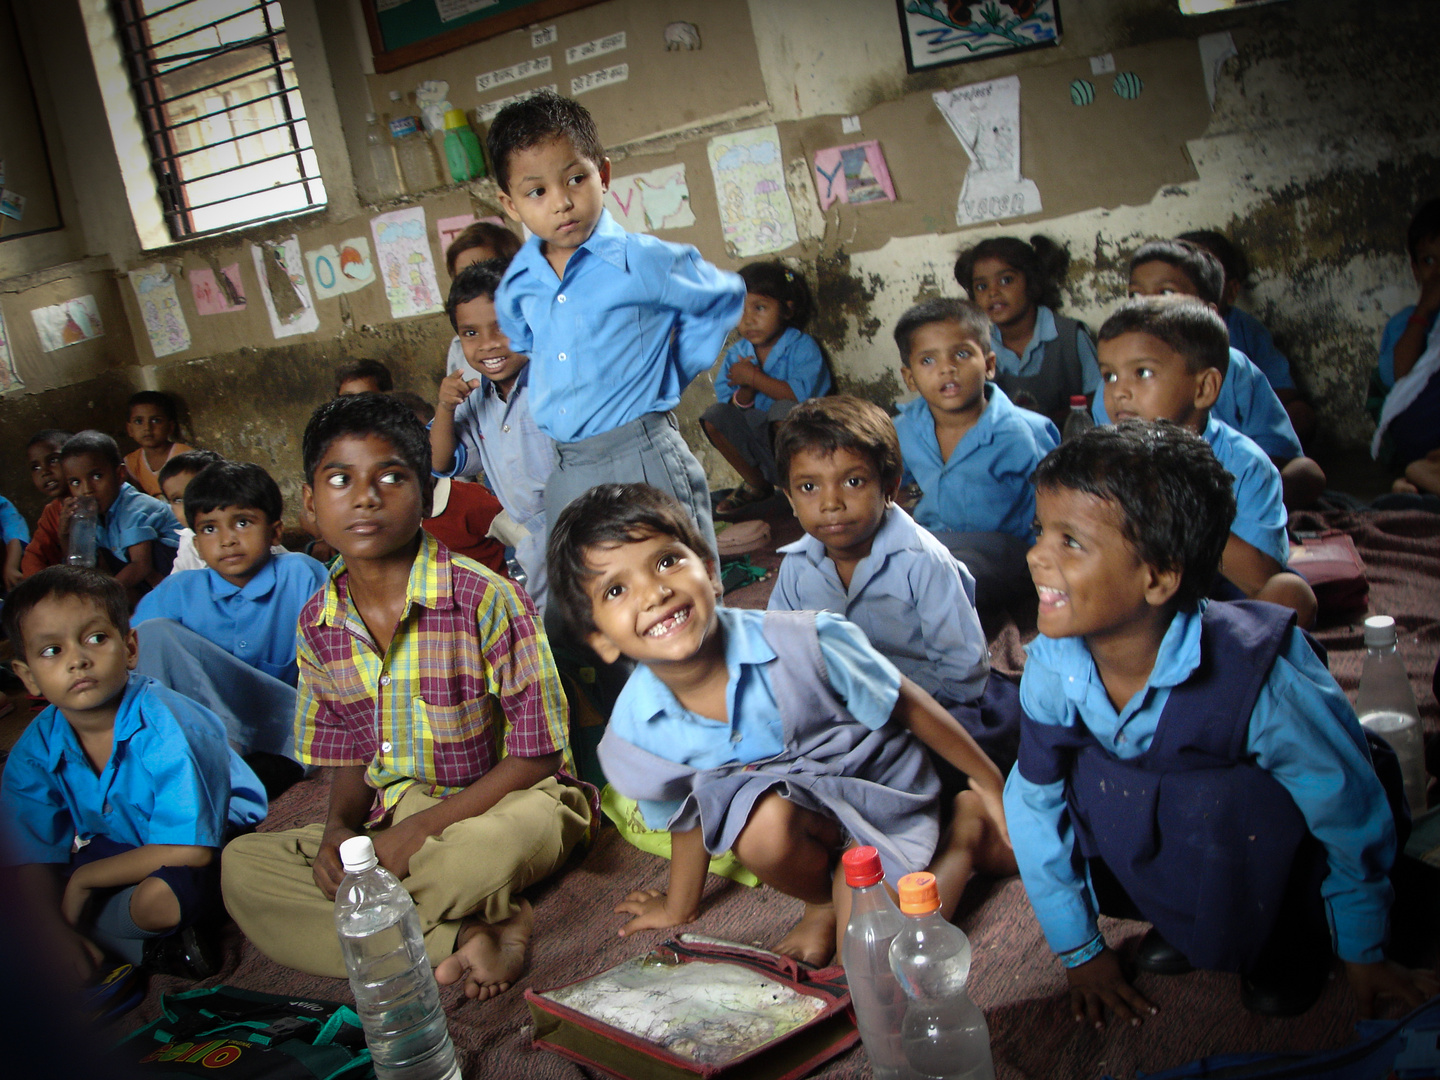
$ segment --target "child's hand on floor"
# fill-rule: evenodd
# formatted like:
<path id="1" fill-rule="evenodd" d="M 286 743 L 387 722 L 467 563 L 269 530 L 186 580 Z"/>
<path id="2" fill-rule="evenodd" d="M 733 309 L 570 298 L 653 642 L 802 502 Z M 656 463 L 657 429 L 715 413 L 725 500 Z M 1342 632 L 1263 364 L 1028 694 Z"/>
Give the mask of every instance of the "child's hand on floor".
<path id="1" fill-rule="evenodd" d="M 1119 1021 L 1128 1021 L 1133 1027 L 1141 1024 L 1143 1015 L 1155 1015 L 1158 1009 L 1130 985 L 1122 972 L 1117 954 L 1107 946 L 1091 960 L 1077 967 L 1066 969 L 1069 982 L 1072 1014 L 1077 1022 L 1088 1020 L 1097 1030 L 1104 1027 L 1104 1011 L 1107 1006 Z"/>
<path id="2" fill-rule="evenodd" d="M 1345 963 L 1346 973 L 1356 999 L 1359 1016 L 1365 1020 L 1373 1017 L 1377 1000 L 1382 997 L 1392 997 L 1403 1003 L 1407 1009 L 1418 1007 L 1429 997 L 1440 992 L 1440 980 L 1432 973 L 1421 970 L 1409 970 L 1389 960 L 1369 964 Z"/>
<path id="3" fill-rule="evenodd" d="M 618 930 L 619 936 L 624 937 L 643 930 L 665 929 L 695 921 L 698 912 L 675 914 L 668 909 L 668 894 L 659 890 L 638 890 L 628 894 L 614 909 L 615 913 L 629 914 L 635 917 Z"/>

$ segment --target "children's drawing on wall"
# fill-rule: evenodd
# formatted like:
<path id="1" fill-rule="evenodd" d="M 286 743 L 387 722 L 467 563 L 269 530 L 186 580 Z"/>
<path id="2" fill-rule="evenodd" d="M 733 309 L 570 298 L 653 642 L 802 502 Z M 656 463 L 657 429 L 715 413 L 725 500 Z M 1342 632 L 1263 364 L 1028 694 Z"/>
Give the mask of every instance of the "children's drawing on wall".
<path id="1" fill-rule="evenodd" d="M 158 358 L 185 351 L 191 347 L 191 335 L 181 309 L 174 278 L 166 266 L 159 264 L 130 272 L 129 277 L 137 299 L 153 355 Z"/>
<path id="2" fill-rule="evenodd" d="M 1238 8 L 1258 6 L 1264 4 L 1279 2 L 1279 0 L 1179 0 L 1179 8 L 1183 15 L 1199 15 Z"/>
<path id="3" fill-rule="evenodd" d="M 1059 44 L 1061 30 L 1059 0 L 897 0 L 903 34 L 908 68 L 911 72 L 1009 53 Z"/>
<path id="4" fill-rule="evenodd" d="M 24 215 L 26 200 L 24 196 L 9 189 L 4 189 L 0 194 L 0 214 L 17 221 L 21 220 Z"/>
<path id="5" fill-rule="evenodd" d="M 0 314 L 0 395 L 23 387 L 23 383 L 18 374 L 9 341 L 8 332 L 3 316 Z"/>
<path id="6" fill-rule="evenodd" d="M 933 93 L 934 101 L 970 159 L 957 205 L 956 220 L 960 227 L 981 222 L 1006 219 L 1036 213 L 1042 209 L 1039 191 L 1035 183 L 1020 174 L 1019 83 L 1017 75 Z"/>
<path id="7" fill-rule="evenodd" d="M 279 244 L 251 245 L 252 258 L 273 334 L 277 339 L 316 331 L 319 327 L 319 321 L 306 277 L 298 237 L 292 236 Z"/>
<path id="8" fill-rule="evenodd" d="M 777 127 L 771 126 L 717 136 L 708 143 L 708 155 L 715 181 L 719 203 L 723 237 L 732 257 L 743 258 L 780 250 L 795 244 L 798 238 L 793 211 L 786 188 Z"/>
<path id="9" fill-rule="evenodd" d="M 893 185 L 882 151 L 877 140 L 870 141 L 817 151 L 814 158 L 816 185 L 822 211 L 837 201 L 849 204 L 896 200 Z"/>
<path id="10" fill-rule="evenodd" d="M 443 299 L 437 283 L 423 208 L 414 207 L 381 215 L 370 221 L 375 242 L 375 259 L 384 284 L 392 315 L 395 319 L 443 311 Z"/>
<path id="11" fill-rule="evenodd" d="M 193 269 L 187 273 L 197 311 L 202 316 L 244 311 L 247 303 L 238 263 L 234 263 L 217 271 L 210 268 Z"/>
<path id="12" fill-rule="evenodd" d="M 604 202 L 619 224 L 629 232 L 638 232 L 690 227 L 696 223 L 691 207 L 684 163 L 679 163 L 644 173 L 613 179 Z"/>
<path id="13" fill-rule="evenodd" d="M 305 263 L 314 287 L 317 300 L 327 299 L 358 290 L 373 281 L 375 277 L 368 237 L 355 237 L 341 242 L 305 252 Z"/>
<path id="14" fill-rule="evenodd" d="M 50 352 L 103 336 L 104 330 L 94 296 L 87 295 L 55 305 L 32 310 L 31 314 L 43 351 Z"/>

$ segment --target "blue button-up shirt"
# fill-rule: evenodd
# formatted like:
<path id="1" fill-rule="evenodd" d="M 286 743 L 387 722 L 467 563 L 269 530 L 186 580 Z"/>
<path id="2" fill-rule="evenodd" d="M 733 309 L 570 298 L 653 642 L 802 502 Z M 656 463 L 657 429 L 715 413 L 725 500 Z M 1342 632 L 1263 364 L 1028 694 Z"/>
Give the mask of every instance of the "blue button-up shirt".
<path id="1" fill-rule="evenodd" d="M 215 714 L 147 677 L 131 673 L 114 721 L 111 755 L 97 775 L 72 728 L 55 705 L 43 710 L 23 733 L 6 762 L 0 794 L 9 844 L 5 854 L 14 864 L 68 863 L 75 840 L 102 837 L 133 847 L 155 844 L 221 847 L 229 829 L 255 825 L 265 817 L 267 804 L 263 786 L 247 764 L 229 747 L 222 722 Z"/>
<path id="2" fill-rule="evenodd" d="M 1045 357 L 1045 344 L 1058 338 L 1058 330 L 1052 309 L 1045 305 L 1036 305 L 1036 322 L 1032 336 L 1023 353 L 1019 355 L 1004 345 L 999 327 L 993 325 L 991 341 L 998 368 L 1007 374 L 1027 378 L 1040 373 Z M 1096 349 L 1088 333 L 1076 327 L 1076 345 L 1082 372 L 1082 383 L 1086 393 L 1094 393 L 1100 381 Z"/>
<path id="3" fill-rule="evenodd" d="M 298 617 L 306 602 L 329 581 L 325 565 L 305 554 L 273 555 L 244 587 L 234 585 L 210 568 L 173 573 L 139 601 L 133 618 L 136 624 L 154 618 L 173 619 L 248 664 L 294 687 L 299 679 L 296 655 Z"/>
<path id="4" fill-rule="evenodd" d="M 906 675 L 945 706 L 974 702 L 984 691 L 989 671 L 987 643 L 974 607 L 974 579 L 962 562 L 898 506 L 890 506 L 873 538 L 870 553 L 857 564 L 847 590 L 822 542 L 809 535 L 779 549 L 784 558 L 768 604 L 771 610 L 819 610 L 839 614 L 862 628 L 872 645 Z"/>
<path id="5" fill-rule="evenodd" d="M 1259 695 L 1250 720 L 1247 749 L 1257 765 L 1271 774 L 1293 798 L 1310 831 L 1326 848 L 1329 870 L 1321 888 L 1338 955 L 1347 962 L 1366 963 L 1381 960 L 1392 894 L 1387 875 L 1396 850 L 1393 819 L 1371 764 L 1362 730 L 1345 695 L 1299 631 L 1292 629 Z M 1039 638 L 1031 643 L 1019 693 L 1028 722 L 1061 725 L 1084 724 L 1106 751 L 1123 760 L 1135 758 L 1149 749 L 1172 688 L 1185 681 L 1200 663 L 1201 612 L 1176 614 L 1162 639 L 1147 685 L 1117 712 L 1083 638 Z M 1064 953 L 1084 945 L 1097 934 L 1096 903 L 1088 880 L 1078 861 L 1062 782 L 1033 784 L 1017 768 L 1011 772 L 1005 791 L 1006 818 L 1026 890 L 1051 949 Z"/>
<path id="6" fill-rule="evenodd" d="M 1245 354 L 1263 373 L 1273 389 L 1294 388 L 1288 360 L 1278 349 L 1268 328 L 1253 315 L 1237 307 L 1231 306 L 1225 317 L 1232 347 Z"/>
<path id="7" fill-rule="evenodd" d="M 755 348 L 752 343 L 741 337 L 726 352 L 715 380 L 716 399 L 722 403 L 732 400 L 736 388 L 729 382 L 728 373 L 736 361 L 742 358 L 758 365 L 766 375 L 786 383 L 794 393 L 797 403 L 829 394 L 832 384 L 830 374 L 815 338 L 792 327 L 787 327 L 774 343 L 763 365 L 757 364 Z M 775 400 L 757 390 L 752 407 L 763 412 L 768 411 Z"/>
<path id="8" fill-rule="evenodd" d="M 1285 565 L 1289 556 L 1289 544 L 1287 532 L 1288 514 L 1283 504 L 1281 478 L 1278 470 L 1259 445 L 1211 415 L 1203 434 L 1220 463 L 1232 476 L 1237 509 L 1230 531 L 1242 540 Z"/>
<path id="9" fill-rule="evenodd" d="M 986 383 L 987 406 L 975 426 L 961 438 L 947 460 L 942 460 L 931 411 L 922 397 L 903 405 L 895 421 L 907 473 L 918 483 L 924 494 L 915 511 L 915 520 L 934 532 L 1002 532 L 1029 540 L 1032 536 L 1035 510 L 1035 494 L 1030 478 L 1041 459 L 1059 443 L 1059 432 L 1047 417 L 1015 406 L 997 385 Z"/>
<path id="10" fill-rule="evenodd" d="M 109 551 L 122 563 L 129 563 L 128 547 L 148 540 L 157 542 L 173 549 L 178 547 L 180 524 L 163 502 L 142 492 L 127 481 L 121 485 L 116 498 L 97 524 L 97 545 Z"/>
<path id="11" fill-rule="evenodd" d="M 605 210 L 591 235 L 571 256 L 559 278 L 542 251 L 540 238 L 532 237 L 512 261 L 495 299 L 499 323 L 514 350 L 531 357 L 531 410 L 541 431 L 563 444 L 609 432 L 646 414 L 672 410 L 691 381 L 713 365 L 728 333 L 740 321 L 746 288 L 739 275 L 719 270 L 704 261 L 696 249 L 626 232 Z"/>
<path id="12" fill-rule="evenodd" d="M 9 500 L 0 495 L 0 547 L 15 539 L 27 544 L 31 538 L 28 524 Z"/>
<path id="13" fill-rule="evenodd" d="M 609 723 L 615 735 L 664 759 L 704 770 L 733 762 L 749 763 L 772 757 L 784 750 L 784 728 L 765 665 L 777 657 L 763 633 L 764 612 L 718 607 L 718 633 L 723 633 L 727 668 L 726 703 L 728 721 L 720 722 L 687 711 L 667 686 L 644 665 L 638 665 L 616 700 Z M 900 673 L 872 647 L 859 627 L 822 611 L 815 619 L 830 688 L 860 723 L 875 731 L 888 722 L 899 696 Z M 640 800 L 638 804 L 647 826 L 662 830 L 683 803 Z"/>

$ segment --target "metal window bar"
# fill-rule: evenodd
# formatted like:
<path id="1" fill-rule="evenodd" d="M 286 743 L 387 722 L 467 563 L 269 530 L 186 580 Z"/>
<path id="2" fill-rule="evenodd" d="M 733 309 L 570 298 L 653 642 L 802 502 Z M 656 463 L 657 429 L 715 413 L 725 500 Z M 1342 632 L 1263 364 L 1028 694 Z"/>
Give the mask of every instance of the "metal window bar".
<path id="1" fill-rule="evenodd" d="M 272 162 L 285 160 L 294 156 L 294 150 L 286 150 L 276 154 L 216 170 L 205 174 L 184 177 L 184 184 L 194 184 L 198 182 Z M 305 178 L 305 174 L 302 169 L 298 175 Z M 200 148 L 201 150 L 208 149 L 208 145 Z"/>
<path id="2" fill-rule="evenodd" d="M 157 51 L 167 45 L 202 32 L 222 25 L 233 20 L 254 14 L 252 9 L 242 9 L 224 17 L 190 29 L 166 39 L 158 41 L 152 43 L 152 49 Z M 147 19 L 152 19 L 156 16 L 151 14 Z"/>
<path id="3" fill-rule="evenodd" d="M 263 128 L 260 128 L 227 138 L 205 142 L 189 150 L 182 150 L 160 160 L 169 161 L 204 152 L 210 149 L 261 135 L 265 133 L 289 128 L 294 126 L 286 121 Z M 245 164 L 258 164 L 262 160 L 274 160 L 278 157 L 290 156 L 291 151 L 287 151 L 275 157 L 248 162 Z M 192 182 L 206 177 L 186 177 L 186 182 Z M 172 131 L 180 126 L 175 125 Z"/>
<path id="4" fill-rule="evenodd" d="M 258 97 L 244 100 L 214 111 L 174 122 L 171 126 L 171 130 L 177 130 L 182 127 L 229 113 L 294 91 L 294 87 L 280 89 Z M 194 96 L 188 94 L 184 96 Z"/>
<path id="5" fill-rule="evenodd" d="M 144 0 L 111 0 L 115 16 L 156 177 L 157 190 L 172 239 L 231 228 L 246 222 L 229 223 L 206 230 L 197 229 L 193 211 L 297 185 L 304 185 L 306 209 L 323 205 L 323 180 L 316 170 L 307 168 L 305 155 L 314 153 L 313 141 L 301 142 L 296 125 L 306 119 L 292 110 L 289 95 L 298 91 L 298 85 L 286 86 L 286 65 L 293 63 L 287 44 L 283 55 L 277 38 L 285 33 L 284 25 L 276 26 L 271 17 L 271 0 L 256 0 L 255 6 L 237 14 L 261 14 L 267 35 L 209 51 L 201 58 L 160 70 L 169 60 L 155 56 L 156 43 L 150 39 L 150 19 L 200 1 L 184 0 L 156 12 L 143 13 L 139 6 Z M 275 100 L 284 122 L 266 130 L 287 129 L 291 147 L 290 151 L 193 179 L 181 176 L 176 159 L 194 151 L 181 151 L 173 137 L 176 128 L 243 107 L 247 102 L 187 120 L 174 120 L 168 107 L 172 102 L 238 83 L 268 71 L 279 89 L 253 101 Z M 186 185 L 217 175 L 293 156 L 299 178 L 201 204 L 190 204 Z M 167 98 L 163 94 L 160 81 L 182 70 L 244 48 L 260 48 L 269 51 L 269 62 L 259 67 Z M 203 149 L 255 135 L 258 131 L 196 148 Z M 289 209 L 282 214 L 261 216 L 248 221 L 259 221 L 296 212 Z"/>

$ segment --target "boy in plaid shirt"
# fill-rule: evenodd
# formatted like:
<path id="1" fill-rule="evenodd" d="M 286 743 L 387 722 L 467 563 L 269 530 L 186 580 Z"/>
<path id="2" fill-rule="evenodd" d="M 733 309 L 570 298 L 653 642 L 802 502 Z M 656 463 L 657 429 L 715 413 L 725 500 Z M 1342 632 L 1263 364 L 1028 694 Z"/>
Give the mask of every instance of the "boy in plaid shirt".
<path id="1" fill-rule="evenodd" d="M 442 985 L 464 980 L 467 996 L 487 998 L 505 990 L 522 972 L 534 917 L 520 890 L 560 868 L 576 846 L 587 841 L 596 813 L 593 790 L 571 779 L 567 704 L 548 645 L 525 593 L 477 563 L 449 552 L 420 529 L 430 498 L 429 442 L 424 428 L 405 404 L 383 394 L 335 398 L 316 409 L 304 433 L 305 502 L 326 541 L 341 554 L 326 585 L 301 611 L 295 748 L 298 760 L 330 772 L 329 811 L 325 823 L 238 838 L 225 850 L 223 878 L 226 905 L 247 936 L 272 959 L 313 974 L 342 977 L 347 974 L 333 926 L 333 899 L 343 874 L 337 850 L 344 839 L 368 831 L 381 863 L 403 881 L 417 905 L 430 958 Z"/>

